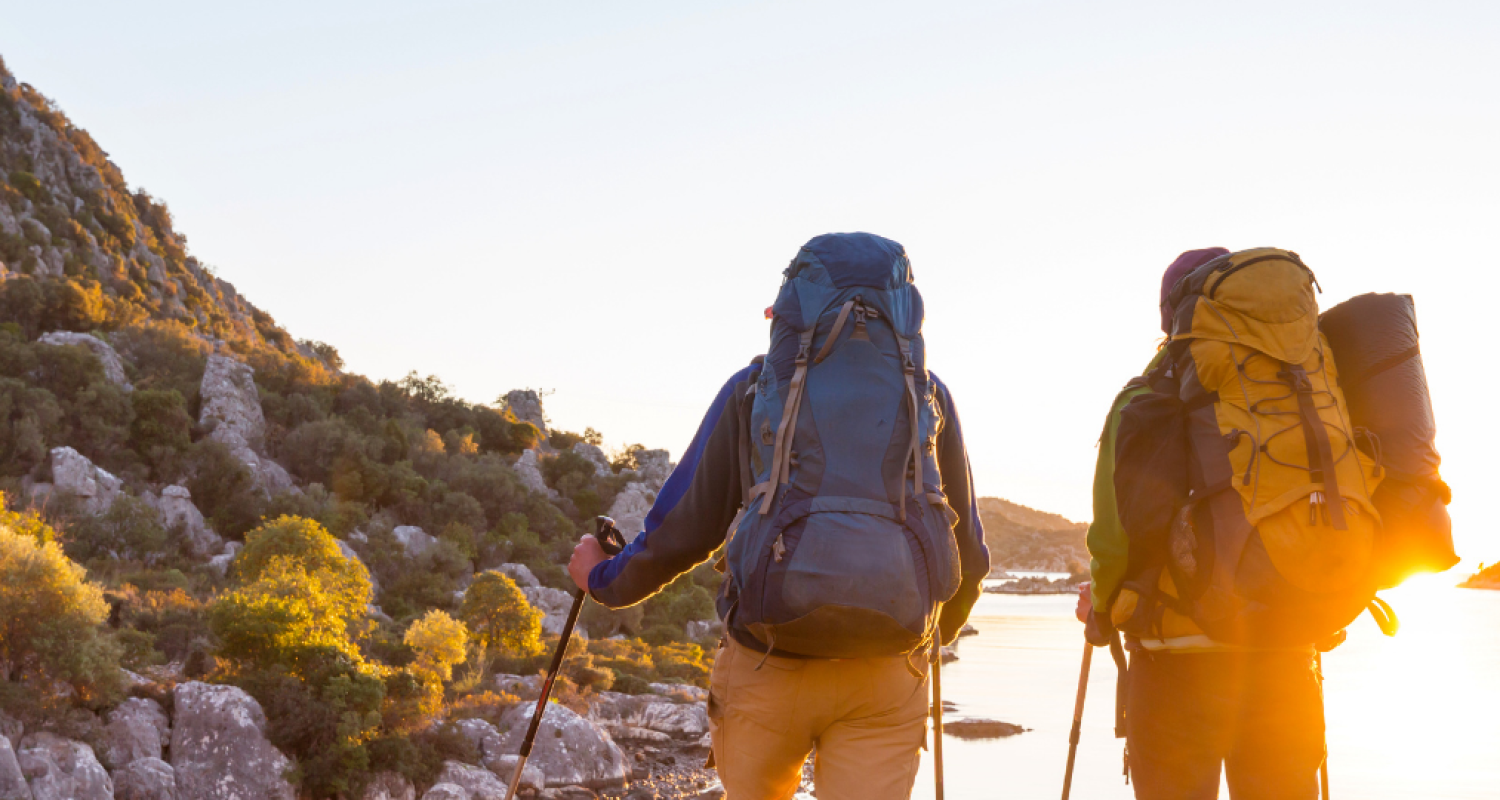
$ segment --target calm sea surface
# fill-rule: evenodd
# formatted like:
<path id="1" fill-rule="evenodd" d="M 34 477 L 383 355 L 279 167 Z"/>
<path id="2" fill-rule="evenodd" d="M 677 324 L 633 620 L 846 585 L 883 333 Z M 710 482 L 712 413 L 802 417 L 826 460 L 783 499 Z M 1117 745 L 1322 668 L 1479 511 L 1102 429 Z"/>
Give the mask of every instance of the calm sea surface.
<path id="1" fill-rule="evenodd" d="M 1457 578 L 1444 575 L 1383 594 L 1401 615 L 1402 629 L 1395 638 L 1384 637 L 1366 615 L 1351 628 L 1347 643 L 1324 657 L 1332 796 L 1349 800 L 1392 800 L 1396 798 L 1500 800 L 1500 592 L 1450 588 Z M 974 742 L 945 738 L 947 798 L 1056 798 L 1060 793 L 1082 648 L 1081 626 L 1072 618 L 1073 597 L 983 595 L 971 619 L 981 634 L 961 640 L 960 660 L 944 669 L 944 697 L 960 707 L 951 717 L 990 717 L 1035 729 L 1008 739 Z M 1133 797 L 1121 776 L 1123 742 L 1113 738 L 1114 666 L 1106 649 L 1097 649 L 1094 658 L 1072 796 L 1081 800 L 1106 800 Z M 930 754 L 925 754 L 914 798 L 934 797 Z"/>

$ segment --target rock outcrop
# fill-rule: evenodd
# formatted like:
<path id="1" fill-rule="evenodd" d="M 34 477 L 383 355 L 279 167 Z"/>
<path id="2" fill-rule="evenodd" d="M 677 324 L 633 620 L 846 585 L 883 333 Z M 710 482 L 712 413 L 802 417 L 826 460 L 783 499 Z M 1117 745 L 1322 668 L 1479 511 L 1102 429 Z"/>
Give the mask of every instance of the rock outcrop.
<path id="1" fill-rule="evenodd" d="M 504 396 L 504 405 L 520 422 L 529 422 L 536 426 L 545 439 L 548 432 L 541 400 L 537 392 L 533 390 L 512 390 Z"/>
<path id="2" fill-rule="evenodd" d="M 292 763 L 266 740 L 264 732 L 266 720 L 260 705 L 240 688 L 193 681 L 176 685 L 173 694 L 174 715 L 171 743 L 171 754 L 179 796 L 196 800 L 295 800 L 296 792 L 284 776 Z"/>
<path id="3" fill-rule="evenodd" d="M 506 563 L 498 566 L 495 570 L 509 577 L 521 588 L 540 586 L 540 582 L 526 565 L 517 563 Z"/>
<path id="4" fill-rule="evenodd" d="M 51 492 L 76 498 L 86 514 L 101 514 L 107 511 L 121 492 L 122 481 L 110 473 L 97 467 L 87 458 L 71 447 L 54 447 L 50 452 L 50 466 L 53 480 L 49 488 Z"/>
<path id="5" fill-rule="evenodd" d="M 0 734 L 0 800 L 33 800 L 31 792 L 17 759 L 10 738 Z"/>
<path id="6" fill-rule="evenodd" d="M 408 558 L 416 559 L 426 554 L 436 545 L 438 540 L 425 532 L 422 528 L 416 526 L 404 525 L 393 528 L 392 534 L 401 545 Z"/>
<path id="7" fill-rule="evenodd" d="M 493 752 L 497 748 L 491 748 L 492 752 L 485 752 L 483 759 L 484 766 L 498 777 L 503 785 L 508 786 L 513 775 L 520 755 Z M 546 787 L 546 777 L 540 769 L 528 761 L 522 772 L 521 779 L 518 785 L 518 790 L 529 789 L 535 791 L 539 791 Z"/>
<path id="8" fill-rule="evenodd" d="M 645 519 L 656 499 L 658 493 L 673 469 L 669 452 L 663 449 L 641 450 L 635 453 L 636 468 L 633 472 L 632 480 L 616 495 L 608 513 L 627 540 L 634 540 L 643 530 Z"/>
<path id="9" fill-rule="evenodd" d="M 612 474 L 612 470 L 609 460 L 599 446 L 585 442 L 577 442 L 571 448 L 572 452 L 584 458 L 593 464 L 597 476 L 606 477 Z"/>
<path id="10" fill-rule="evenodd" d="M 415 800 L 416 796 L 415 788 L 410 781 L 398 773 L 383 771 L 371 776 L 360 796 L 360 800 Z"/>
<path id="11" fill-rule="evenodd" d="M 115 800 L 178 800 L 174 770 L 172 766 L 158 758 L 141 758 L 112 773 Z"/>
<path id="12" fill-rule="evenodd" d="M 185 550 L 193 558 L 206 559 L 220 553 L 224 546 L 224 540 L 210 528 L 201 512 L 192 501 L 190 491 L 180 484 L 164 487 L 159 497 L 148 493 L 142 497 L 158 511 L 164 528 L 174 531 L 180 536 Z"/>
<path id="13" fill-rule="evenodd" d="M 170 723 L 166 714 L 156 700 L 134 697 L 126 700 L 109 713 L 102 740 L 103 760 L 110 769 L 118 770 L 139 759 L 160 759 L 165 746 L 170 745 Z"/>
<path id="14" fill-rule="evenodd" d="M 471 794 L 461 786 L 450 783 L 436 783 L 422 795 L 422 800 L 471 800 Z"/>
<path id="15" fill-rule="evenodd" d="M 118 354 L 110 344 L 94 336 L 84 333 L 58 331 L 45 334 L 38 338 L 37 343 L 58 346 L 81 346 L 89 349 L 100 362 L 106 380 L 130 392 L 133 388 L 126 376 L 123 363 Z"/>
<path id="16" fill-rule="evenodd" d="M 524 451 L 513 466 L 522 483 L 528 489 L 554 500 L 558 497 L 558 493 L 547 485 L 539 467 L 539 457 L 537 451 L 533 450 Z"/>
<path id="17" fill-rule="evenodd" d="M 706 704 L 702 702 L 675 702 L 651 695 L 629 695 L 613 692 L 602 692 L 590 710 L 590 718 L 615 730 L 639 729 L 682 740 L 698 740 L 709 730 Z M 688 697 L 687 692 L 675 696 Z M 636 735 L 631 738 L 651 738 Z"/>
<path id="18" fill-rule="evenodd" d="M 566 624 L 566 620 L 573 601 L 573 595 L 562 590 L 539 586 L 520 587 L 528 602 L 543 613 L 542 628 L 545 633 L 559 636 Z M 586 639 L 588 634 L 580 627 L 576 627 L 573 635 Z"/>
<path id="19" fill-rule="evenodd" d="M 541 770 L 549 787 L 579 785 L 595 789 L 622 786 L 631 773 L 627 757 L 602 727 L 559 704 L 549 702 L 543 715 L 529 763 Z M 517 753 L 534 709 L 530 704 L 519 704 L 508 710 L 501 719 L 501 728 L 508 732 L 503 735 L 502 748 L 506 754 Z"/>
<path id="20" fill-rule="evenodd" d="M 263 454 L 265 421 L 254 379 L 254 370 L 247 364 L 226 356 L 212 355 L 208 359 L 200 388 L 201 406 L 199 424 L 210 430 L 209 439 L 223 443 L 250 470 L 258 488 L 269 495 L 294 489 L 293 481 L 284 468 Z"/>
<path id="21" fill-rule="evenodd" d="M 472 800 L 504 800 L 507 786 L 501 782 L 497 776 L 489 770 L 449 760 L 445 762 L 442 770 L 436 778 L 436 784 L 451 784 L 462 788 Z"/>
<path id="22" fill-rule="evenodd" d="M 113 800 L 113 782 L 88 745 L 45 732 L 26 735 L 16 753 L 17 761 L 29 784 L 33 800 Z"/>

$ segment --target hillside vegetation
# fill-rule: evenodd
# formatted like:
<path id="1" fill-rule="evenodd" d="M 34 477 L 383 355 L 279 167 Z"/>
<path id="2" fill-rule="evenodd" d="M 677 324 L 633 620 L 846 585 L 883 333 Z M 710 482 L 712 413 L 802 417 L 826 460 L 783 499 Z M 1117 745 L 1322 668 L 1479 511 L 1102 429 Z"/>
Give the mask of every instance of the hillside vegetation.
<path id="1" fill-rule="evenodd" d="M 1058 515 L 1036 510 L 998 498 L 980 498 L 979 508 L 993 567 L 1000 569 L 1086 574 L 1089 561 L 1085 539 L 1088 524 L 1072 522 Z"/>
<path id="2" fill-rule="evenodd" d="M 668 469 L 666 453 L 633 447 L 607 458 L 595 432 L 548 431 L 537 394 L 517 391 L 493 404 L 468 403 L 432 376 L 378 382 L 345 371 L 335 347 L 295 339 L 190 254 L 165 202 L 129 185 L 107 154 L 48 98 L 12 77 L 0 61 L 0 484 L 6 506 L 0 532 L 0 717 L 27 731 L 54 731 L 99 745 L 103 714 L 129 693 L 170 704 L 172 686 L 193 679 L 242 687 L 265 709 L 270 742 L 295 759 L 294 779 L 304 797 L 329 797 L 354 792 L 378 769 L 428 786 L 446 758 L 475 762 L 474 745 L 452 731 L 456 720 L 498 718 L 516 699 L 489 679 L 495 673 L 532 673 L 557 632 L 557 602 L 570 585 L 561 566 L 596 514 L 649 501 Z M 593 637 L 571 653 L 559 695 L 577 707 L 598 690 L 642 692 L 652 680 L 706 685 L 715 573 L 704 567 L 640 607 L 616 613 L 591 605 L 582 627 Z"/>

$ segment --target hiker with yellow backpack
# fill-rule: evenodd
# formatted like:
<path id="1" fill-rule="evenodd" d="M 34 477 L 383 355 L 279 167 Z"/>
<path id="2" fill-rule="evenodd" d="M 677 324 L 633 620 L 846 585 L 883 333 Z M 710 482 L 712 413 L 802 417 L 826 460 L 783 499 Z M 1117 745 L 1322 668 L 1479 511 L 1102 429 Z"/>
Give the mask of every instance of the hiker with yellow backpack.
<path id="1" fill-rule="evenodd" d="M 1341 643 L 1345 627 L 1367 608 L 1388 635 L 1395 633 L 1395 613 L 1374 595 L 1417 571 L 1440 571 L 1456 564 L 1434 439 L 1434 427 L 1410 296 L 1359 296 L 1319 316 L 1316 277 L 1296 253 L 1269 247 L 1236 252 L 1212 248 L 1185 252 L 1168 267 L 1161 286 L 1162 331 L 1169 336 L 1147 367 L 1116 396 L 1101 437 L 1094 487 L 1094 519 L 1088 532 L 1092 579 L 1079 601 L 1089 643 L 1103 646 L 1123 633 L 1131 655 L 1121 694 L 1127 773 L 1142 800 L 1217 798 L 1222 770 L 1235 800 L 1312 798 L 1328 791 L 1319 654 Z"/>

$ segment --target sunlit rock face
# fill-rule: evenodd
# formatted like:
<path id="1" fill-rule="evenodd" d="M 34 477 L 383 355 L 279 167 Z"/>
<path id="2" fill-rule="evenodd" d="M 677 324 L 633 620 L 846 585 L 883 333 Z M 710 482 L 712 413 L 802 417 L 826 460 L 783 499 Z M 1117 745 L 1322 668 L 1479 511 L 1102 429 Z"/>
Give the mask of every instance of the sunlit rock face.
<path id="1" fill-rule="evenodd" d="M 295 489 L 293 480 L 286 470 L 263 453 L 265 420 L 254 378 L 254 370 L 247 364 L 225 356 L 213 355 L 208 358 L 200 388 L 202 403 L 198 424 L 210 430 L 209 438 L 225 445 L 250 471 L 259 489 L 269 495 Z"/>
<path id="2" fill-rule="evenodd" d="M 268 742 L 264 733 L 266 718 L 259 703 L 238 687 L 206 684 L 195 681 L 176 685 L 173 693 L 174 717 L 171 744 L 171 756 L 179 796 L 204 800 L 295 800 L 296 792 L 283 776 L 291 765 L 291 761 Z"/>
<path id="3" fill-rule="evenodd" d="M 543 772 L 548 788 L 576 785 L 595 789 L 622 786 L 631 773 L 625 754 L 601 726 L 556 703 L 548 703 L 535 740 L 534 748 L 528 762 Z M 535 707 L 524 703 L 510 708 L 502 718 L 500 726 L 506 732 L 501 746 L 505 754 L 517 753 Z"/>
<path id="4" fill-rule="evenodd" d="M 158 758 L 144 758 L 133 761 L 128 765 L 112 773 L 115 800 L 178 800 L 179 796 L 176 789 L 175 771 L 171 765 Z"/>
<path id="5" fill-rule="evenodd" d="M 110 473 L 97 467 L 87 458 L 71 447 L 55 447 L 49 453 L 53 481 L 50 487 L 51 491 L 77 498 L 86 514 L 101 514 L 106 512 L 120 494 L 122 481 Z"/>
<path id="6" fill-rule="evenodd" d="M 16 759 L 28 782 L 33 800 L 113 800 L 113 782 L 88 745 L 45 732 L 26 735 L 16 753 Z"/>
<path id="7" fill-rule="evenodd" d="M 155 700 L 133 697 L 127 699 L 109 713 L 102 740 L 102 755 L 105 764 L 112 769 L 118 770 L 139 759 L 151 758 L 160 760 L 164 746 L 170 745 L 170 723 L 166 714 Z"/>
<path id="8" fill-rule="evenodd" d="M 504 396 L 504 405 L 520 422 L 529 422 L 536 426 L 544 438 L 548 434 L 541 398 L 535 390 L 512 390 Z"/>

